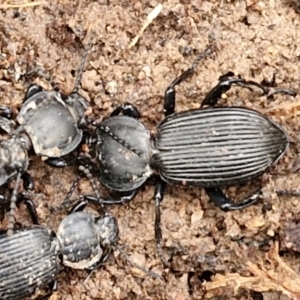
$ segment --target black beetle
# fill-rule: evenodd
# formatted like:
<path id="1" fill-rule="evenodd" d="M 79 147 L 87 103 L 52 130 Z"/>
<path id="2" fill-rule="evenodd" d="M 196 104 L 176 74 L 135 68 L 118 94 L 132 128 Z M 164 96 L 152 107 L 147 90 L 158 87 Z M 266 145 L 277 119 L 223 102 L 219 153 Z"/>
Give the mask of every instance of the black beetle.
<path id="1" fill-rule="evenodd" d="M 89 45 L 85 51 L 80 65 L 78 74 L 73 92 L 66 97 L 57 91 L 44 91 L 39 85 L 31 85 L 26 92 L 25 98 L 20 111 L 16 117 L 16 122 L 11 119 L 12 113 L 9 107 L 0 106 L 0 128 L 3 133 L 0 143 L 0 186 L 4 185 L 10 178 L 15 178 L 17 174 L 21 173 L 25 188 L 33 189 L 33 181 L 26 171 L 29 164 L 29 151 L 33 150 L 36 155 L 41 156 L 50 165 L 58 167 L 63 167 L 76 161 L 76 158 L 67 161 L 65 157 L 80 145 L 83 135 L 83 131 L 80 127 L 86 125 L 86 112 L 89 108 L 89 104 L 78 92 L 83 70 L 87 55 L 91 45 Z"/>
<path id="2" fill-rule="evenodd" d="M 87 205 L 87 201 L 80 201 L 72 210 L 69 215 L 64 218 L 59 225 L 56 233 L 44 226 L 39 225 L 37 213 L 34 205 L 32 201 L 24 196 L 22 200 L 26 204 L 32 219 L 33 225 L 29 227 L 19 228 L 12 228 L 13 219 L 11 213 L 8 227 L 13 229 L 0 231 L 0 300 L 18 300 L 32 295 L 38 290 L 49 287 L 51 292 L 46 295 L 50 296 L 57 287 L 56 280 L 56 276 L 60 270 L 61 264 L 74 269 L 84 269 L 90 271 L 94 270 L 104 263 L 113 249 L 118 249 L 121 253 L 133 266 L 138 268 L 155 278 L 159 278 L 159 275 L 140 266 L 130 261 L 126 254 L 116 245 L 119 237 L 119 231 L 117 221 L 114 217 L 106 212 L 100 207 L 98 216 L 91 213 L 82 211 Z M 99 205 L 99 200 L 95 205 Z"/>
<path id="3" fill-rule="evenodd" d="M 216 107 L 190 110 L 174 114 L 175 106 L 175 86 L 179 84 L 194 73 L 195 65 L 203 58 L 212 53 L 213 49 L 210 47 L 199 56 L 191 68 L 184 72 L 170 84 L 165 93 L 164 106 L 165 118 L 157 127 L 157 134 L 152 138 L 149 131 L 137 120 L 139 113 L 133 105 L 125 104 L 115 109 L 110 118 L 97 125 L 97 143 L 96 147 L 97 159 L 96 171 L 102 184 L 111 190 L 123 193 L 123 197 L 118 201 L 107 199 L 106 203 L 120 203 L 133 198 L 141 186 L 152 174 L 157 174 L 157 182 L 155 194 L 156 207 L 155 236 L 159 246 L 161 238 L 159 205 L 163 198 L 166 183 L 174 184 L 193 185 L 203 187 L 212 201 L 223 210 L 232 210 L 244 208 L 256 202 L 260 194 L 259 191 L 238 203 L 234 203 L 224 195 L 220 188 L 242 183 L 261 175 L 285 153 L 289 143 L 288 137 L 283 129 L 267 117 L 257 111 L 242 107 Z M 223 93 L 229 90 L 233 84 L 252 90 L 251 86 L 259 87 L 269 97 L 276 93 L 281 93 L 296 96 L 295 92 L 288 89 L 278 88 L 273 90 L 253 81 L 247 81 L 230 73 L 220 77 L 219 82 L 207 95 L 203 101 L 201 107 L 205 105 L 214 106 L 221 97 Z M 89 195 L 87 199 L 94 199 Z M 121 111 L 123 115 L 118 116 Z"/>

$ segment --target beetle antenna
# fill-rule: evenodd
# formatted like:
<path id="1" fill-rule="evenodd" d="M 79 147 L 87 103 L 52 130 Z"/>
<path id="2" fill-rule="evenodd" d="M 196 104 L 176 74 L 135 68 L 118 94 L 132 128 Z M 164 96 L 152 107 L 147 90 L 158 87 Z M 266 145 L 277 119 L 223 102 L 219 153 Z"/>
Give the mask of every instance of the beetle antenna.
<path id="1" fill-rule="evenodd" d="M 160 275 L 157 273 L 152 271 L 147 268 L 141 266 L 131 260 L 130 258 L 122 248 L 117 245 L 113 245 L 112 247 L 118 250 L 127 262 L 129 262 L 133 267 L 138 269 L 145 273 L 151 277 L 155 279 L 159 279 L 163 281 L 165 281 L 164 280 L 161 275 Z"/>
<path id="2" fill-rule="evenodd" d="M 82 58 L 81 62 L 78 69 L 78 74 L 76 78 L 74 87 L 73 92 L 74 93 L 78 93 L 78 91 L 82 78 L 83 72 L 90 49 L 91 51 L 93 36 L 94 38 L 94 32 L 92 32 L 90 36 L 88 44 L 85 48 Z"/>
<path id="3" fill-rule="evenodd" d="M 21 173 L 19 172 L 18 172 L 15 185 L 12 194 L 10 204 L 10 210 L 8 214 L 8 218 L 7 233 L 9 236 L 13 235 L 13 231 L 15 223 L 15 215 L 17 199 L 17 193 L 20 182 L 21 177 Z"/>
<path id="4" fill-rule="evenodd" d="M 80 171 L 83 172 L 89 181 L 96 195 L 96 197 L 97 201 L 101 208 L 99 213 L 103 215 L 105 215 L 106 211 L 105 213 L 104 205 L 102 199 L 99 194 L 98 190 L 97 185 L 89 169 L 89 168 L 86 167 L 82 165 L 80 165 L 79 168 Z"/>
<path id="5" fill-rule="evenodd" d="M 120 138 L 112 132 L 108 126 L 98 125 L 97 124 L 98 129 L 102 131 L 108 135 L 114 140 L 120 144 L 124 147 L 131 151 L 140 157 L 144 156 L 143 155 L 143 153 L 130 145 L 125 141 Z"/>
<path id="6" fill-rule="evenodd" d="M 70 204 L 71 206 L 71 201 L 70 199 L 73 193 L 77 187 L 81 178 L 82 178 L 82 173 L 80 172 L 75 179 L 72 184 L 65 198 L 61 204 L 59 206 L 55 207 L 49 207 L 50 212 L 53 213 L 54 213 L 62 209 L 69 208 Z"/>

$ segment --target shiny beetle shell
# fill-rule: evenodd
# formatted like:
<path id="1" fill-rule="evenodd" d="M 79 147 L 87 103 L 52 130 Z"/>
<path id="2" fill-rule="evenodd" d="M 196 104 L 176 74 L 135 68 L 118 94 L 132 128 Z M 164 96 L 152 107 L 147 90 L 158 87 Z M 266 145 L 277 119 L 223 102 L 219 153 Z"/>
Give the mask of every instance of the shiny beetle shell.
<path id="1" fill-rule="evenodd" d="M 92 214 L 87 212 L 74 212 L 63 219 L 58 228 L 57 232 L 57 236 L 60 246 L 61 253 L 63 256 L 63 264 L 74 269 L 90 269 L 100 261 L 104 254 L 104 247 L 109 246 L 117 242 L 118 236 L 118 226 L 115 218 L 109 215 L 102 217 L 96 217 Z"/>
<path id="2" fill-rule="evenodd" d="M 60 157 L 68 154 L 74 150 L 80 144 L 82 137 L 82 131 L 77 126 L 77 120 L 61 97 L 60 93 L 53 91 L 42 91 L 35 94 L 23 103 L 21 110 L 16 119 L 19 124 L 23 125 L 23 129 L 29 137 L 33 146 L 34 150 L 37 155 L 51 157 Z"/>
<path id="3" fill-rule="evenodd" d="M 282 128 L 257 111 L 239 107 L 221 107 L 197 110 L 192 110 L 170 115 L 159 124 L 155 145 L 159 153 L 153 156 L 151 165 L 155 167 L 165 181 L 169 183 L 181 182 L 204 187 L 218 187 L 241 183 L 261 174 L 280 158 L 285 152 L 288 146 L 288 138 Z"/>
<path id="4" fill-rule="evenodd" d="M 5 233 L 1 232 L 0 237 L 0 300 L 13 300 L 22 299 L 33 294 L 37 288 L 44 288 L 54 281 L 59 270 L 58 249 L 57 241 L 51 237 L 49 230 L 40 226 L 35 226 L 14 231 L 13 235 L 9 236 Z"/>
<path id="5" fill-rule="evenodd" d="M 139 151 L 142 155 L 138 155 L 132 151 L 123 146 L 118 142 L 114 140 L 107 134 L 99 129 L 98 134 L 98 139 L 99 141 L 97 149 L 100 166 L 99 167 L 100 179 L 101 183 L 110 189 L 117 191 L 125 191 L 132 190 L 140 186 L 151 176 L 152 172 L 149 165 L 150 135 L 149 131 L 138 121 L 136 119 L 125 116 L 115 116 L 106 120 L 101 123 L 104 127 L 108 127 L 113 134 L 130 145 L 130 146 Z"/>

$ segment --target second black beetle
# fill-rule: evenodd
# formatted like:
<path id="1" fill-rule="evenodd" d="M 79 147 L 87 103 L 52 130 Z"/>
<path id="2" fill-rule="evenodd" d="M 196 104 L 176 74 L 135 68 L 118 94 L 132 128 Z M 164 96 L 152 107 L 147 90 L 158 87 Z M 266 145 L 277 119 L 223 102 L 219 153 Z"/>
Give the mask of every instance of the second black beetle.
<path id="1" fill-rule="evenodd" d="M 296 92 L 286 89 L 276 89 L 272 90 L 253 81 L 247 81 L 230 73 L 221 77 L 219 83 L 210 91 L 202 102 L 202 106 L 207 105 L 212 107 L 175 113 L 175 86 L 179 84 L 194 73 L 194 68 L 197 62 L 211 53 L 213 49 L 209 48 L 197 59 L 193 66 L 172 82 L 165 92 L 164 108 L 166 118 L 158 125 L 156 135 L 151 137 L 150 132 L 138 121 L 139 113 L 133 105 L 127 104 L 118 107 L 112 114 L 110 118 L 97 125 L 97 164 L 96 169 L 101 183 L 111 190 L 123 194 L 119 201 L 108 200 L 107 203 L 119 203 L 133 198 L 139 189 L 151 175 L 156 174 L 157 182 L 155 194 L 156 210 L 155 232 L 157 241 L 161 241 L 159 205 L 163 198 L 166 183 L 173 184 L 193 185 L 203 187 L 210 198 L 217 206 L 224 210 L 232 210 L 244 208 L 256 202 L 260 193 L 259 191 L 235 204 L 223 194 L 220 188 L 243 183 L 257 177 L 263 173 L 285 153 L 289 143 L 288 137 L 282 128 L 267 117 L 257 111 L 241 107 L 213 107 L 225 92 L 229 90 L 233 84 L 250 89 L 255 86 L 261 89 L 265 95 L 270 96 L 276 93 L 282 93 L 295 96 Z M 124 114 L 119 116 L 120 111 Z"/>

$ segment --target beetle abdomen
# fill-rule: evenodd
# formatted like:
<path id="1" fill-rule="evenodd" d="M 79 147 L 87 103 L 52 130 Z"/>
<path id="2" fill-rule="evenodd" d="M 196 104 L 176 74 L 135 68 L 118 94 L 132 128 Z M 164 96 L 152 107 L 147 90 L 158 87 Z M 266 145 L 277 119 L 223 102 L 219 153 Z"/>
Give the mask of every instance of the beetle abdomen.
<path id="1" fill-rule="evenodd" d="M 14 300 L 21 299 L 33 294 L 36 288 L 45 287 L 56 279 L 55 277 L 59 270 L 59 263 L 57 253 L 57 242 L 51 238 L 49 231 L 45 227 L 35 226 L 33 227 L 15 230 L 13 235 L 9 236 L 5 233 L 0 233 L 0 299 L 5 300 Z"/>
<path id="2" fill-rule="evenodd" d="M 184 182 L 188 184 L 199 185 L 205 187 L 216 187 L 237 184 L 255 177 L 261 174 L 285 153 L 288 145 L 288 139 L 283 129 L 259 112 L 241 107 L 220 107 L 209 109 L 201 109 L 178 113 L 171 115 L 161 122 L 159 126 L 155 147 L 160 152 L 152 158 L 152 164 L 167 182 Z"/>

